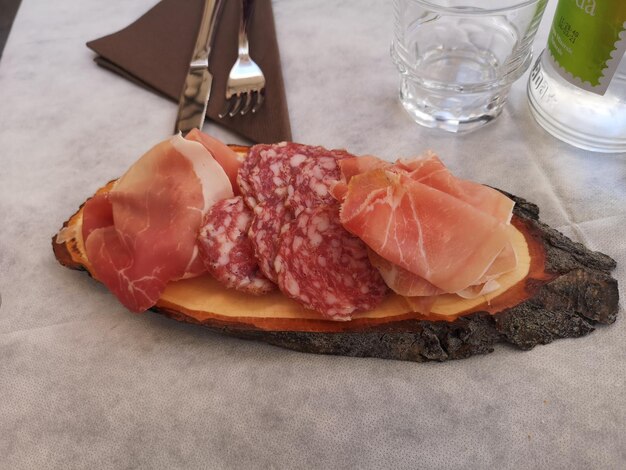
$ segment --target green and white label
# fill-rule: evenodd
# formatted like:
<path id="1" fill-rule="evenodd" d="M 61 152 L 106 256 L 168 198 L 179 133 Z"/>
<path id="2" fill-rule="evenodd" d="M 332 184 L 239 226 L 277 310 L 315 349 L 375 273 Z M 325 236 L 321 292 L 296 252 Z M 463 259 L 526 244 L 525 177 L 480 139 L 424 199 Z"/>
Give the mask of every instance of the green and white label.
<path id="1" fill-rule="evenodd" d="M 560 0 L 557 7 L 548 42 L 549 57 L 558 73 L 569 82 L 583 89 L 599 94 L 605 93 L 626 50 L 626 0 Z"/>

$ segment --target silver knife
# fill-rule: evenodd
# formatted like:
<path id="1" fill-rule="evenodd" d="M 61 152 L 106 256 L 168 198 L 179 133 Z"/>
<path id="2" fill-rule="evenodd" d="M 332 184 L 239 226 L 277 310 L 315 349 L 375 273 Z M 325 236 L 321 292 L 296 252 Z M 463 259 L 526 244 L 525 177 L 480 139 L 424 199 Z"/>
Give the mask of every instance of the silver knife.
<path id="1" fill-rule="evenodd" d="M 204 122 L 213 77 L 208 67 L 211 50 L 215 35 L 217 20 L 220 14 L 224 0 L 205 0 L 204 8 L 198 35 L 183 89 L 180 97 L 175 129 L 175 133 L 181 132 L 185 133 L 194 128 L 201 129 Z"/>

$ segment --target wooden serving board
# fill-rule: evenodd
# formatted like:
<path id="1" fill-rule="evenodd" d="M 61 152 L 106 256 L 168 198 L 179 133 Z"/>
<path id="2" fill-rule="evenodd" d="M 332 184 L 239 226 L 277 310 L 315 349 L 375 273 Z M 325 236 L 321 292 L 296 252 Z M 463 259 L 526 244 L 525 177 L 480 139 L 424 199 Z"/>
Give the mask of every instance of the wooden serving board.
<path id="1" fill-rule="evenodd" d="M 259 297 L 246 295 L 224 287 L 208 276 L 171 283 L 152 310 L 180 321 L 197 324 L 225 334 L 264 341 L 271 344 L 304 352 L 418 361 L 456 359 L 493 351 L 495 343 L 504 342 L 526 349 L 561 338 L 576 337 L 591 333 L 597 323 L 608 324 L 615 322 L 618 310 L 617 281 L 609 275 L 616 265 L 614 260 L 600 252 L 593 252 L 539 221 L 537 206 L 507 193 L 516 202 L 512 223 L 516 232 L 514 245 L 520 261 L 518 269 L 504 280 L 502 288 L 490 295 L 471 300 L 462 300 L 455 296 L 444 296 L 435 305 L 431 314 L 426 317 L 410 312 L 402 298 L 391 294 L 377 310 L 355 316 L 351 322 L 326 321 L 278 292 Z M 52 239 L 53 250 L 59 262 L 68 268 L 84 270 L 92 275 L 81 238 L 82 206 Z M 108 191 L 113 182 L 98 191 Z"/>

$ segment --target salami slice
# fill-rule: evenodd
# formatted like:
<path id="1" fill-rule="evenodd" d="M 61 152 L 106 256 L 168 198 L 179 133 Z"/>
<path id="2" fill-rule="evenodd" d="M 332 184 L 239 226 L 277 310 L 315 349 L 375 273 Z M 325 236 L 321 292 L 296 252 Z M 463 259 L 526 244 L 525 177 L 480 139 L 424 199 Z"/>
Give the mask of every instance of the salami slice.
<path id="1" fill-rule="evenodd" d="M 311 209 L 323 205 L 335 204 L 335 200 L 330 192 L 330 188 L 333 183 L 340 179 L 341 173 L 338 163 L 338 158 L 334 155 L 328 152 L 326 155 L 321 155 L 314 159 L 309 159 L 302 164 L 292 179 L 288 187 L 288 196 L 287 203 L 292 209 L 296 216 L 305 209 Z"/>
<path id="2" fill-rule="evenodd" d="M 266 201 L 257 205 L 254 210 L 254 216 L 248 234 L 254 249 L 254 253 L 258 261 L 260 269 L 266 277 L 274 282 L 277 282 L 277 276 L 274 267 L 274 261 L 278 251 L 279 243 L 279 239 L 282 231 L 289 223 L 293 218 L 291 211 L 282 204 L 274 204 Z"/>
<path id="3" fill-rule="evenodd" d="M 278 284 L 284 294 L 300 302 L 306 307 L 317 311 L 326 317 L 338 320 L 349 320 L 351 315 L 356 312 L 370 310 L 380 303 L 388 290 L 386 285 L 378 272 L 369 261 L 366 246 L 362 241 L 345 230 L 339 222 L 338 205 L 319 207 L 302 211 L 283 234 L 275 263 L 275 268 L 278 275 Z"/>
<path id="4" fill-rule="evenodd" d="M 263 201 L 275 204 L 285 201 L 288 194 L 288 188 L 304 164 L 313 160 L 323 157 L 345 158 L 352 155 L 342 150 L 328 150 L 320 146 L 313 146 L 289 142 L 284 142 L 277 144 L 261 144 L 252 146 L 238 173 L 238 183 L 247 204 L 252 208 Z"/>
<path id="5" fill-rule="evenodd" d="M 264 294 L 273 290 L 276 286 L 260 272 L 248 234 L 253 215 L 251 210 L 245 205 L 241 196 L 222 200 L 213 205 L 207 214 L 204 223 L 199 232 L 198 243 L 201 257 L 209 273 L 226 286 L 248 293 L 257 295 Z"/>
<path id="6" fill-rule="evenodd" d="M 274 204 L 284 201 L 287 192 L 287 187 L 290 181 L 292 172 L 290 166 L 292 156 L 295 164 L 305 160 L 306 156 L 298 156 L 298 149 L 301 145 L 283 142 L 284 143 L 268 145 L 264 144 L 256 145 L 251 148 L 238 174 L 238 183 L 248 205 L 253 209 L 258 203 L 267 202 Z"/>

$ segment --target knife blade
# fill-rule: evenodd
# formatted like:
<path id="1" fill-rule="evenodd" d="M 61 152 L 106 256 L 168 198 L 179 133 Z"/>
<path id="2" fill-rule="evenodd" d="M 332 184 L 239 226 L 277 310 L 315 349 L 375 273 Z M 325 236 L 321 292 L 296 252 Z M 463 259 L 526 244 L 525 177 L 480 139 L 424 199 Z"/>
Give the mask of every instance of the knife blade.
<path id="1" fill-rule="evenodd" d="M 204 7 L 199 30 L 190 64 L 183 88 L 180 96 L 175 128 L 175 133 L 181 132 L 185 133 L 194 128 L 201 129 L 205 118 L 213 78 L 209 68 L 209 61 L 216 30 L 216 24 L 221 12 L 224 0 L 205 0 Z"/>

